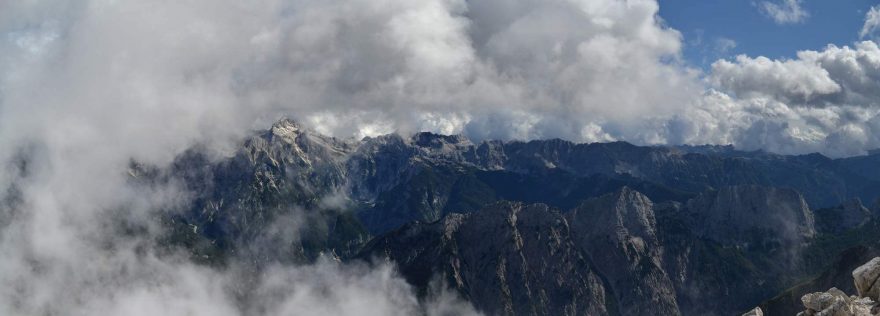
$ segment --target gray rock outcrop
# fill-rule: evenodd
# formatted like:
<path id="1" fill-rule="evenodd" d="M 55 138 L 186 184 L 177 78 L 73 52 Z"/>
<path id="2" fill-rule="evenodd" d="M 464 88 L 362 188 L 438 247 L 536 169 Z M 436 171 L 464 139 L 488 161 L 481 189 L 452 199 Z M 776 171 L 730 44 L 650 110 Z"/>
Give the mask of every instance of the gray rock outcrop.
<path id="1" fill-rule="evenodd" d="M 859 295 L 849 296 L 842 291 L 836 288 L 832 288 L 825 292 L 817 292 L 804 295 L 801 299 L 805 310 L 797 315 L 800 316 L 867 316 L 880 314 L 880 306 L 876 303 L 880 292 L 880 287 L 877 283 L 880 278 L 880 257 L 878 257 L 855 269 L 852 274 Z"/>
<path id="2" fill-rule="evenodd" d="M 854 270 L 852 274 L 853 276 L 856 288 L 860 297 L 865 297 L 870 298 L 876 301 L 880 301 L 880 256 Z"/>
<path id="3" fill-rule="evenodd" d="M 802 297 L 803 304 L 806 309 L 797 316 L 862 316 L 877 315 L 872 313 L 872 309 L 875 304 L 874 301 L 868 298 L 853 296 L 848 296 L 843 292 L 836 288 L 832 288 L 827 291 L 808 294 Z"/>

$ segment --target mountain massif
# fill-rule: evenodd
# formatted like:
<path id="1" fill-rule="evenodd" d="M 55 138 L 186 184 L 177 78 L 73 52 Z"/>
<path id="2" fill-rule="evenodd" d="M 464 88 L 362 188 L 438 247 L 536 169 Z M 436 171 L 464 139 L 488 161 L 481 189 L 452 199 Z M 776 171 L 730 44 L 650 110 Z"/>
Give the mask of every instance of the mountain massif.
<path id="1" fill-rule="evenodd" d="M 195 147 L 180 155 L 170 167 L 162 168 L 131 162 L 131 181 L 146 186 L 157 183 L 176 184 L 189 195 L 190 204 L 163 212 L 168 230 L 160 242 L 170 249 L 183 249 L 197 262 L 221 266 L 232 258 L 246 258 L 256 266 L 273 262 L 306 263 L 326 255 L 345 261 L 390 261 L 397 265 L 400 274 L 423 294 L 437 281 L 449 287 L 488 315 L 738 315 L 760 305 L 770 316 L 804 310 L 797 298 L 812 291 L 852 287 L 851 279 L 839 276 L 880 251 L 880 208 L 875 201 L 880 197 L 880 153 L 836 160 L 817 154 L 790 156 L 737 150 L 729 146 L 638 146 L 623 142 L 580 144 L 559 140 L 473 142 L 464 137 L 420 133 L 408 138 L 394 134 L 359 140 L 345 140 L 321 135 L 287 119 L 242 141 L 239 149 L 228 155 L 209 154 Z"/>

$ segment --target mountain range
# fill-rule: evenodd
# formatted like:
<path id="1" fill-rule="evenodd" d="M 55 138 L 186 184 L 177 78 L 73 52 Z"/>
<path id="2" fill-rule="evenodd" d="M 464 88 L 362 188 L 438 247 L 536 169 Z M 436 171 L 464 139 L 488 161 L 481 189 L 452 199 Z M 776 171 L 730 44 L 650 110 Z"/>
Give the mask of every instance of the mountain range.
<path id="1" fill-rule="evenodd" d="M 170 167 L 156 167 L 132 161 L 129 180 L 138 185 L 173 184 L 188 195 L 189 204 L 162 212 L 167 231 L 158 241 L 172 251 L 186 251 L 195 262 L 220 266 L 243 257 L 257 268 L 270 263 L 302 264 L 328 256 L 344 261 L 392 262 L 422 296 L 437 282 L 447 286 L 488 315 L 738 315 L 760 305 L 770 316 L 803 310 L 797 299 L 806 293 L 833 287 L 851 289 L 851 279 L 839 275 L 880 252 L 880 205 L 880 153 L 835 159 L 816 154 L 795 156 L 739 150 L 730 146 L 639 146 L 623 142 L 580 144 L 559 140 L 473 142 L 465 137 L 420 133 L 409 137 L 393 134 L 356 140 L 325 136 L 286 119 L 243 140 L 235 152 L 227 155 L 211 154 L 197 146 L 180 155 Z"/>

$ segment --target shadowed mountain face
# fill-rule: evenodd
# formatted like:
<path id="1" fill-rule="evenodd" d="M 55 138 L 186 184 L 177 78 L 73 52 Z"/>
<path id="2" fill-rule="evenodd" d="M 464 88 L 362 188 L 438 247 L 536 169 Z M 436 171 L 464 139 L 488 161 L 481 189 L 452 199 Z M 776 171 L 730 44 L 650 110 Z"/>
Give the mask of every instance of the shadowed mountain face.
<path id="1" fill-rule="evenodd" d="M 534 301 L 546 290 L 532 280 L 509 278 L 487 280 L 483 276 L 496 276 L 507 267 L 496 258 L 513 256 L 523 261 L 522 275 L 535 275 L 534 267 L 543 266 L 542 273 L 565 271 L 547 264 L 548 254 L 566 254 L 552 257 L 551 264 L 575 265 L 583 260 L 589 263 L 589 271 L 596 274 L 601 288 L 590 301 L 614 302 L 613 307 L 598 312 L 625 315 L 725 315 L 743 311 L 784 289 L 797 279 L 810 274 L 802 268 L 802 251 L 810 239 L 802 235 L 790 236 L 788 231 L 765 230 L 766 224 L 779 220 L 774 212 L 760 212 L 747 220 L 727 219 L 727 223 L 736 229 L 761 231 L 749 239 L 729 238 L 716 239 L 716 232 L 705 228 L 717 225 L 716 212 L 728 214 L 753 211 L 752 207 L 736 199 L 722 210 L 711 204 L 698 203 L 704 196 L 698 197 L 686 204 L 672 203 L 655 205 L 647 196 L 624 186 L 618 191 L 585 201 L 579 206 L 560 215 L 543 204 L 528 206 L 506 202 L 491 205 L 475 213 L 464 215 L 454 214 L 434 223 L 414 223 L 375 239 L 367 245 L 361 258 L 386 257 L 400 265 L 402 273 L 418 286 L 424 286 L 430 276 L 441 275 L 466 297 L 476 301 L 505 298 L 507 288 L 530 288 L 521 301 Z M 714 198 L 725 193 L 739 197 L 776 196 L 775 203 L 790 206 L 803 204 L 802 196 L 793 191 L 781 193 L 777 189 L 749 186 L 737 186 L 706 194 Z M 810 211 L 805 209 L 807 216 L 791 223 L 795 231 L 809 230 L 812 224 Z M 494 304 L 476 306 L 489 314 L 518 314 Z M 519 243 L 543 250 L 525 254 L 519 253 Z M 505 214 L 508 224 L 500 230 L 495 223 L 499 214 Z M 568 281 L 575 276 L 566 274 L 545 276 Z M 564 253 L 558 247 L 560 240 L 571 240 Z M 472 288 L 480 289 L 482 297 L 473 297 Z M 461 226 L 477 234 L 460 234 Z M 528 216 L 515 216 L 520 209 L 527 210 Z M 537 312 L 526 314 L 554 315 L 559 313 Z M 530 241 L 522 231 L 533 233 Z M 572 286 L 580 283 L 564 283 L 557 286 Z M 783 251 L 779 244 L 790 243 Z M 510 247 L 492 246 L 499 242 Z"/>
<path id="2" fill-rule="evenodd" d="M 782 249 L 797 248 L 815 235 L 814 217 L 803 197 L 796 190 L 769 188 L 751 185 L 732 187 L 726 187 L 702 194 L 686 203 L 692 214 L 701 224 L 697 229 L 700 235 L 720 243 L 730 243 L 748 247 L 760 243 L 775 243 Z"/>
<path id="3" fill-rule="evenodd" d="M 222 265 L 231 253 L 243 254 L 257 264 L 272 262 L 309 262 L 324 254 L 347 260 L 385 258 L 397 263 L 403 276 L 423 292 L 433 280 L 443 281 L 483 311 L 492 314 L 541 315 L 577 314 L 666 315 L 726 315 L 742 312 L 833 265 L 844 250 L 867 243 L 877 210 L 858 201 L 875 201 L 880 193 L 880 180 L 869 166 L 879 155 L 832 160 L 820 155 L 789 156 L 741 151 L 721 146 L 642 147 L 626 143 L 576 144 L 560 140 L 474 143 L 463 137 L 422 133 L 409 137 L 390 135 L 360 140 L 340 140 L 307 130 L 287 119 L 243 141 L 240 149 L 226 156 L 209 155 L 195 148 L 178 158 L 171 168 L 160 169 L 133 163 L 132 181 L 176 183 L 191 197 L 186 207 L 167 211 L 168 233 L 162 243 L 187 249 L 198 262 Z"/>
<path id="4" fill-rule="evenodd" d="M 433 277 L 441 277 L 479 309 L 492 314 L 523 315 L 601 315 L 616 311 L 615 298 L 609 294 L 602 279 L 596 272 L 596 268 L 572 240 L 569 225 L 562 215 L 543 204 L 525 205 L 520 203 L 500 202 L 488 206 L 479 212 L 468 214 L 452 214 L 439 221 L 428 224 L 414 223 L 372 241 L 363 256 L 370 257 L 387 256 L 399 264 L 402 272 L 413 285 L 424 288 Z"/>

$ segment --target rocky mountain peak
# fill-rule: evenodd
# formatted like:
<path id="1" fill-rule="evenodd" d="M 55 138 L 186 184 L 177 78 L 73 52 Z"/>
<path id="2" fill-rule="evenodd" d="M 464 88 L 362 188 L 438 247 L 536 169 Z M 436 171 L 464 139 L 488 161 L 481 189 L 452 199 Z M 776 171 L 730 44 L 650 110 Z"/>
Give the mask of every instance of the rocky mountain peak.
<path id="1" fill-rule="evenodd" d="M 278 121 L 272 125 L 271 130 L 272 135 L 279 137 L 289 143 L 293 143 L 304 131 L 302 126 L 298 123 L 291 119 L 285 118 Z"/>
<path id="2" fill-rule="evenodd" d="M 421 132 L 414 135 L 412 138 L 414 144 L 420 147 L 440 148 L 445 145 L 462 146 L 472 146 L 473 144 L 469 139 L 464 136 L 459 134 L 455 135 L 444 135 L 427 132 Z"/>
<path id="3" fill-rule="evenodd" d="M 588 200 L 567 215 L 570 222 L 574 241 L 584 252 L 590 255 L 592 261 L 611 283 L 615 297 L 621 304 L 621 312 L 625 315 L 676 315 L 680 313 L 671 281 L 663 269 L 663 250 L 657 236 L 657 226 L 652 201 L 645 195 L 628 187 L 622 187 L 618 191 Z"/>
<path id="4" fill-rule="evenodd" d="M 615 234 L 621 237 L 627 235 L 642 236 L 656 243 L 656 221 L 652 202 L 646 195 L 625 186 L 617 191 L 597 198 L 585 201 L 582 205 L 572 212 L 571 216 L 574 221 L 580 221 L 589 222 L 590 229 L 597 232 L 603 232 L 609 234 Z"/>
<path id="5" fill-rule="evenodd" d="M 339 163 L 346 158 L 360 145 L 356 141 L 340 140 L 330 136 L 323 135 L 304 127 L 295 121 L 287 118 L 275 122 L 270 129 L 257 136 L 252 137 L 246 141 L 243 148 L 254 161 L 260 157 L 268 159 L 270 164 L 277 165 L 285 163 L 292 163 L 304 167 L 312 167 L 329 163 Z"/>
<path id="6" fill-rule="evenodd" d="M 470 140 L 462 135 L 441 135 L 428 132 L 415 133 L 409 141 L 409 143 L 426 157 L 436 159 L 458 162 L 473 162 L 474 154 L 476 147 Z"/>

